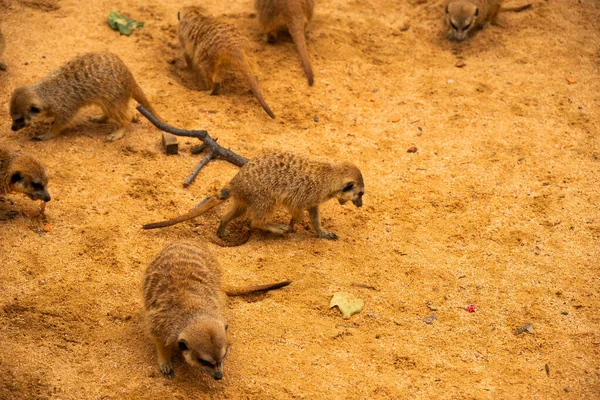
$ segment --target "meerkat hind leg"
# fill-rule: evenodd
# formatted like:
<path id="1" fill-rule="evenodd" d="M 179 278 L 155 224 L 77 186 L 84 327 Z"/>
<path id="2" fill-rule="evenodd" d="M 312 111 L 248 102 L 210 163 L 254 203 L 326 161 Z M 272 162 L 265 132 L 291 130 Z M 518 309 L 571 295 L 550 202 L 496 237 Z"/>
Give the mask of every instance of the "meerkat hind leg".
<path id="1" fill-rule="evenodd" d="M 309 209 L 309 214 L 313 225 L 319 237 L 330 240 L 337 240 L 338 236 L 334 233 L 323 230 L 321 226 L 319 208 L 316 206 Z"/>
<path id="2" fill-rule="evenodd" d="M 171 347 L 166 346 L 155 337 L 154 340 L 156 346 L 159 369 L 163 375 L 169 378 L 174 378 L 174 373 L 171 361 L 171 357 L 172 349 Z"/>
<path id="3" fill-rule="evenodd" d="M 123 138 L 125 135 L 126 130 L 130 124 L 131 118 L 129 111 L 127 109 L 127 105 L 124 105 L 123 107 L 117 110 L 111 110 L 110 114 L 113 114 L 107 117 L 118 122 L 119 126 L 117 129 L 107 136 L 106 141 L 111 142 Z"/>
<path id="4" fill-rule="evenodd" d="M 246 211 L 246 206 L 238 203 L 234 203 L 230 210 L 222 218 L 219 226 L 217 232 L 218 237 L 222 238 L 228 234 L 226 230 L 227 225 L 233 220 L 242 216 Z"/>
<path id="5" fill-rule="evenodd" d="M 294 226 L 297 224 L 301 223 L 304 219 L 304 211 L 302 210 L 291 210 L 292 216 L 289 226 L 289 232 L 294 232 Z"/>

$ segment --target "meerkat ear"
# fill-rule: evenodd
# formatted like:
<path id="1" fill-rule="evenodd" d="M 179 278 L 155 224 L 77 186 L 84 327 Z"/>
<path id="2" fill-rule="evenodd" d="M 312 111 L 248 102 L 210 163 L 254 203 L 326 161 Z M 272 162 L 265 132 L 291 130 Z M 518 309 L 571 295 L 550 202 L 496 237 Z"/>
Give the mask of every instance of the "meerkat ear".
<path id="1" fill-rule="evenodd" d="M 225 328 L 224 326 L 226 333 L 228 330 L 228 324 L 225 324 Z"/>
<path id="2" fill-rule="evenodd" d="M 181 352 L 182 351 L 188 351 L 189 349 L 186 341 L 182 339 L 178 341 L 178 346 Z"/>
<path id="3" fill-rule="evenodd" d="M 449 12 L 449 4 L 447 4 L 446 7 L 445 11 L 447 15 Z"/>
<path id="4" fill-rule="evenodd" d="M 479 14 L 479 8 L 476 8 L 474 15 L 476 18 Z"/>
<path id="5" fill-rule="evenodd" d="M 13 184 L 21 181 L 24 179 L 20 172 L 16 172 L 12 174 L 11 179 L 11 183 L 13 183 Z"/>

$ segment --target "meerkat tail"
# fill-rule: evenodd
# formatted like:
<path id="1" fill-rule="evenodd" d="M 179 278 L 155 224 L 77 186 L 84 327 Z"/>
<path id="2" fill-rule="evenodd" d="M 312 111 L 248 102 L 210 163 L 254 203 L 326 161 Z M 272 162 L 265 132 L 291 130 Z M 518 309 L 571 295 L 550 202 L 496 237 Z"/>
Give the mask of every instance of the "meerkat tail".
<path id="1" fill-rule="evenodd" d="M 269 116 L 274 119 L 275 115 L 267 104 L 263 96 L 259 86 L 258 81 L 253 71 L 250 61 L 246 55 L 245 51 L 243 51 L 240 58 L 242 62 L 241 68 L 250 85 L 252 91 L 255 96 L 262 107 Z"/>
<path id="2" fill-rule="evenodd" d="M 139 85 L 135 81 L 135 86 L 133 90 L 132 97 L 140 104 L 145 108 L 157 118 L 160 120 L 160 117 L 156 112 L 147 99 L 143 91 Z"/>
<path id="3" fill-rule="evenodd" d="M 309 86 L 312 86 L 314 83 L 314 77 L 308 54 L 304 28 L 304 21 L 298 17 L 294 18 L 290 21 L 288 29 L 297 47 L 301 60 L 304 71 L 308 81 Z"/>
<path id="4" fill-rule="evenodd" d="M 269 284 L 252 286 L 242 287 L 225 287 L 224 292 L 229 296 L 241 296 L 254 293 L 260 292 L 264 292 L 288 286 L 292 282 L 287 280 L 281 282 Z"/>
<path id="5" fill-rule="evenodd" d="M 502 12 L 518 12 L 523 11 L 532 7 L 532 4 L 527 4 L 522 6 L 516 7 L 510 7 L 504 8 L 504 7 L 499 10 Z"/>
<path id="6" fill-rule="evenodd" d="M 197 207 L 193 209 L 187 213 L 171 219 L 165 221 L 147 224 L 146 224 L 141 227 L 145 230 L 160 228 L 171 226 L 197 217 L 203 214 L 221 203 L 226 200 L 229 196 L 229 192 L 224 189 L 223 188 L 220 195 L 216 196 L 211 196 L 207 198 Z M 224 190 L 227 193 L 223 195 Z"/>

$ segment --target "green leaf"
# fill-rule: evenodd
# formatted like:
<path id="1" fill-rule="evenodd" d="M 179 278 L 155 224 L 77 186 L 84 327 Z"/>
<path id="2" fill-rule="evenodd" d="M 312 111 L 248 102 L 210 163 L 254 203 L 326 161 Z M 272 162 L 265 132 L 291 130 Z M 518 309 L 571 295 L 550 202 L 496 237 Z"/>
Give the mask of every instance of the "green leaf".
<path id="1" fill-rule="evenodd" d="M 128 36 L 132 34 L 133 29 L 139 29 L 143 27 L 144 23 L 129 18 L 114 11 L 110 11 L 108 18 L 108 23 L 111 29 L 121 32 L 119 33 Z"/>
<path id="2" fill-rule="evenodd" d="M 330 308 L 337 306 L 341 312 L 344 319 L 348 319 L 353 315 L 360 312 L 364 306 L 364 302 L 361 298 L 356 298 L 351 294 L 343 292 L 335 292 L 330 302 Z"/>

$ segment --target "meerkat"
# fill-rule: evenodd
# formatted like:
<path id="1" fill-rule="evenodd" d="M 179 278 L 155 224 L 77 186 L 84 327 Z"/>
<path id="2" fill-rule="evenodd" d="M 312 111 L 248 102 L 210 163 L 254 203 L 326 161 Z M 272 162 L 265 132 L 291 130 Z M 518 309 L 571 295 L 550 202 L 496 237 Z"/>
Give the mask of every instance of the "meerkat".
<path id="1" fill-rule="evenodd" d="M 356 166 L 348 162 L 330 163 L 315 161 L 290 153 L 275 152 L 257 157 L 244 164 L 231 181 L 217 194 L 208 198 L 196 208 L 185 214 L 167 221 L 144 225 L 142 229 L 151 229 L 169 226 L 194 218 L 206 212 L 231 197 L 234 204 L 221 220 L 216 234 L 221 238 L 225 236 L 228 223 L 248 213 L 253 226 L 263 230 L 279 234 L 293 232 L 295 224 L 303 222 L 304 211 L 308 210 L 310 218 L 318 237 L 333 240 L 339 237 L 334 233 L 326 231 L 321 227 L 319 205 L 335 197 L 342 205 L 351 200 L 356 207 L 361 207 L 364 185 L 362 174 Z M 277 206 L 284 206 L 290 211 L 292 218 L 289 225 L 270 223 L 269 219 Z"/>
<path id="2" fill-rule="evenodd" d="M 272 118 L 276 118 L 264 99 L 255 74 L 255 64 L 248 54 L 248 42 L 238 31 L 235 27 L 211 17 L 202 7 L 185 7 L 178 15 L 178 35 L 188 67 L 202 75 L 211 90 L 211 95 L 217 95 L 220 88 L 223 68 L 233 68 L 241 71 L 247 80 L 254 95 L 264 110 Z"/>
<path id="3" fill-rule="evenodd" d="M 47 202 L 52 200 L 47 188 L 48 178 L 44 166 L 37 160 L 31 156 L 19 154 L 0 145 L 0 195 L 7 194 L 13 192 L 24 194 L 33 200 L 40 200 Z"/>
<path id="4" fill-rule="evenodd" d="M 6 69 L 6 65 L 1 61 L 1 57 L 4 51 L 5 47 L 5 40 L 1 28 L 0 31 L 0 71 L 5 71 Z"/>
<path id="5" fill-rule="evenodd" d="M 517 12 L 525 10 L 531 7 L 531 4 L 518 7 L 508 8 L 501 7 L 502 0 L 450 0 L 446 5 L 446 23 L 449 29 L 448 39 L 461 41 L 465 39 L 470 31 L 474 28 L 479 29 L 487 27 L 490 23 L 494 23 L 499 12 L 503 12 L 510 11 Z"/>
<path id="6" fill-rule="evenodd" d="M 194 367 L 200 366 L 217 381 L 223 378 L 223 362 L 228 352 L 227 324 L 222 314 L 227 295 L 234 296 L 266 291 L 283 287 L 292 283 L 288 281 L 271 284 L 237 288 L 222 288 L 221 283 L 221 270 L 217 261 L 205 246 L 200 243 L 191 241 L 178 241 L 170 244 L 155 258 L 145 272 L 143 292 L 146 322 L 148 330 L 156 345 L 159 369 L 167 377 L 174 377 L 171 359 L 172 351 L 179 347 L 187 363 Z"/>
<path id="7" fill-rule="evenodd" d="M 276 40 L 278 32 L 282 30 L 288 30 L 297 47 L 305 74 L 308 80 L 309 87 L 314 84 L 314 76 L 308 54 L 305 32 L 306 24 L 312 19 L 314 7 L 314 0 L 255 0 L 255 8 L 259 17 L 259 22 L 265 35 L 266 41 L 273 44 Z"/>
<path id="8" fill-rule="evenodd" d="M 120 126 L 106 138 L 109 142 L 122 138 L 131 120 L 131 114 L 128 108 L 129 101 L 132 97 L 152 113 L 157 115 L 130 71 L 117 55 L 105 52 L 103 53 L 86 53 L 78 56 L 63 65 L 35 84 L 19 87 L 13 92 L 10 104 L 10 114 L 13 121 L 12 130 L 17 131 L 32 124 L 44 117 L 55 119 L 48 132 L 32 139 L 37 140 L 46 140 L 56 136 L 66 128 L 78 110 L 87 105 L 97 105 L 103 110 L 103 116 L 95 119 L 95 122 L 105 122 L 111 118 Z"/>

